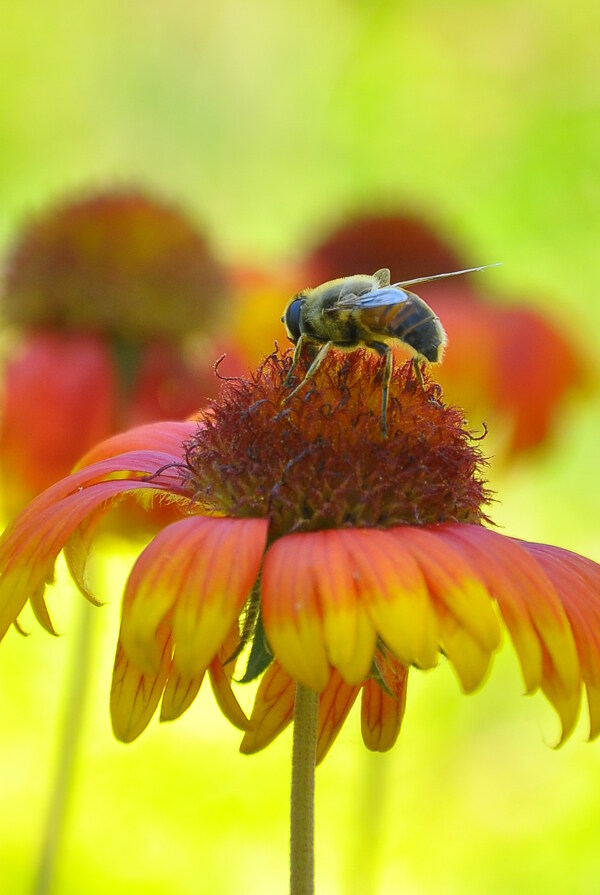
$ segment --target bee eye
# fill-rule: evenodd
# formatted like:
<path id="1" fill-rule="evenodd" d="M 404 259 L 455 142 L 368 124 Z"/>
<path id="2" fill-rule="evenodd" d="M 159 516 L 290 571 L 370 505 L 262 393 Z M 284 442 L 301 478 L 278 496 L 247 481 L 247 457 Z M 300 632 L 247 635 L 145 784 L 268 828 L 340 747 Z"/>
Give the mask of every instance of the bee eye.
<path id="1" fill-rule="evenodd" d="M 284 321 L 289 337 L 293 342 L 297 342 L 301 335 L 300 322 L 300 315 L 303 302 L 301 298 L 296 298 L 290 303 L 286 309 L 284 317 Z"/>

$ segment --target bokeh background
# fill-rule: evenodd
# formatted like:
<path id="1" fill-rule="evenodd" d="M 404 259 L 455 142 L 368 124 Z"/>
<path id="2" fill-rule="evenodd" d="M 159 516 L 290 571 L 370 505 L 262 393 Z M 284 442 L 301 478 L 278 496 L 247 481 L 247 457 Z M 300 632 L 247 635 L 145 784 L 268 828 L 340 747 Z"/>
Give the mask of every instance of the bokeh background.
<path id="1" fill-rule="evenodd" d="M 600 322 L 598 271 L 600 236 L 600 8 L 584 0 L 366 2 L 347 0 L 298 3 L 110 0 L 30 2 L 0 4 L 0 240 L 4 246 L 29 215 L 79 188 L 134 182 L 180 204 L 211 238 L 225 264 L 270 264 L 297 257 L 326 228 L 353 211 L 402 209 L 428 215 L 475 264 L 502 260 L 487 280 L 499 303 L 517 294 L 549 313 L 578 344 L 593 373 Z M 331 893 L 496 893 L 531 891 L 589 893 L 600 877 L 600 751 L 585 743 L 585 720 L 567 745 L 554 751 L 558 724 L 541 697 L 524 699 L 514 656 L 507 646 L 482 692 L 465 699 L 448 668 L 411 677 L 404 728 L 395 751 L 384 757 L 364 753 L 357 716 L 351 717 L 317 776 L 317 891 Z M 259 893 L 286 891 L 290 734 L 256 757 L 237 755 L 239 736 L 217 712 L 208 688 L 176 726 L 154 724 L 133 746 L 113 741 L 106 709 L 121 584 L 131 555 L 116 539 L 101 575 L 106 605 L 95 613 L 93 685 L 55 882 L 55 893 Z M 36 626 L 26 640 L 11 632 L 0 649 L 0 886 L 9 893 L 32 892 L 62 713 L 61 688 L 73 673 L 68 641 L 82 603 L 63 579 L 54 600 L 61 638 L 51 639 Z M 594 385 L 565 408 L 551 443 L 493 474 L 500 500 L 493 517 L 510 534 L 567 546 L 600 561 L 598 520 L 600 408 Z"/>

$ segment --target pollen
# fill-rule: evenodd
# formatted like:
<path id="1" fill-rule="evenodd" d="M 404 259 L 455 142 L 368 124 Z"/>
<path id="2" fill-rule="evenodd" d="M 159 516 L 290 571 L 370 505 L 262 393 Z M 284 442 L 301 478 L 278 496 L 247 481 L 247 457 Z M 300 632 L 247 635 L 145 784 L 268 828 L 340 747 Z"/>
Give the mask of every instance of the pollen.
<path id="1" fill-rule="evenodd" d="M 361 350 L 350 353 L 331 351 L 310 384 L 290 398 L 291 387 L 283 385 L 292 363 L 291 352 L 274 352 L 249 379 L 225 379 L 220 394 L 203 414 L 197 434 L 186 444 L 186 460 L 180 472 L 199 512 L 236 517 L 268 518 L 270 540 L 292 532 L 349 527 L 384 527 L 448 522 L 481 523 L 487 520 L 484 508 L 491 498 L 483 477 L 485 461 L 478 442 L 471 434 L 461 411 L 444 403 L 440 388 L 425 375 L 422 383 L 415 374 L 411 360 L 395 368 L 390 385 L 387 440 L 381 437 L 380 413 L 383 367 L 380 358 Z"/>

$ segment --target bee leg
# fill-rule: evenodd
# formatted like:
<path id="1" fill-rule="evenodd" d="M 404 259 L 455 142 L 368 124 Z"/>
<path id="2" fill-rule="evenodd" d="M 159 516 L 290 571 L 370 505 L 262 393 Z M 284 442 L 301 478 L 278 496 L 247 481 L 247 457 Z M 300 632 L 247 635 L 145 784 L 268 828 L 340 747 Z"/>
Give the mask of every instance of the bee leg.
<path id="1" fill-rule="evenodd" d="M 389 385 L 391 380 L 393 359 L 392 349 L 386 345 L 385 348 L 385 361 L 382 388 L 381 424 L 382 437 L 387 439 L 387 410 L 389 390 Z"/>
<path id="2" fill-rule="evenodd" d="M 310 365 L 306 373 L 304 378 L 294 390 L 284 398 L 284 403 L 292 397 L 314 376 L 332 344 L 332 342 L 325 342 L 322 346 L 314 359 Z M 294 368 L 294 362 L 291 367 Z"/>
<path id="3" fill-rule="evenodd" d="M 301 334 L 295 346 L 295 348 L 291 366 L 283 382 L 283 386 L 287 387 L 290 383 L 293 374 L 299 362 L 302 349 L 305 340 L 304 335 Z"/>
<path id="4" fill-rule="evenodd" d="M 391 347 L 385 343 L 380 342 L 367 343 L 367 347 L 373 348 L 379 355 L 385 358 L 382 387 L 381 422 L 381 430 L 383 439 L 387 438 L 387 410 L 389 391 L 389 386 L 391 379 L 393 363 L 393 353 Z"/>
<path id="5" fill-rule="evenodd" d="M 412 357 L 412 363 L 414 372 L 424 394 L 426 390 L 423 375 L 418 357 Z"/>

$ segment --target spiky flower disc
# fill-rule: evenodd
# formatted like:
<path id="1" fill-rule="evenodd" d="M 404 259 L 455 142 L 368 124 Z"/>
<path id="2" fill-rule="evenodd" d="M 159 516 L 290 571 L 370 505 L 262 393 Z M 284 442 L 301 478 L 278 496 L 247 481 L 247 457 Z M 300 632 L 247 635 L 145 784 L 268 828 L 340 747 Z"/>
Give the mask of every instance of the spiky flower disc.
<path id="1" fill-rule="evenodd" d="M 290 355 L 272 354 L 251 379 L 226 381 L 220 396 L 203 415 L 201 428 L 187 446 L 184 478 L 199 508 L 229 516 L 269 518 L 271 539 L 293 532 L 346 527 L 389 527 L 402 524 L 421 525 L 450 521 L 480 523 L 485 518 L 482 506 L 490 499 L 481 476 L 484 461 L 478 444 L 471 436 L 459 409 L 446 406 L 436 385 L 429 381 L 424 389 L 409 362 L 393 372 L 388 413 L 388 439 L 381 437 L 380 418 L 382 367 L 380 359 L 360 351 L 353 356 L 334 352 L 322 365 L 313 384 L 283 404 L 289 389 L 282 386 L 290 365 Z"/>

